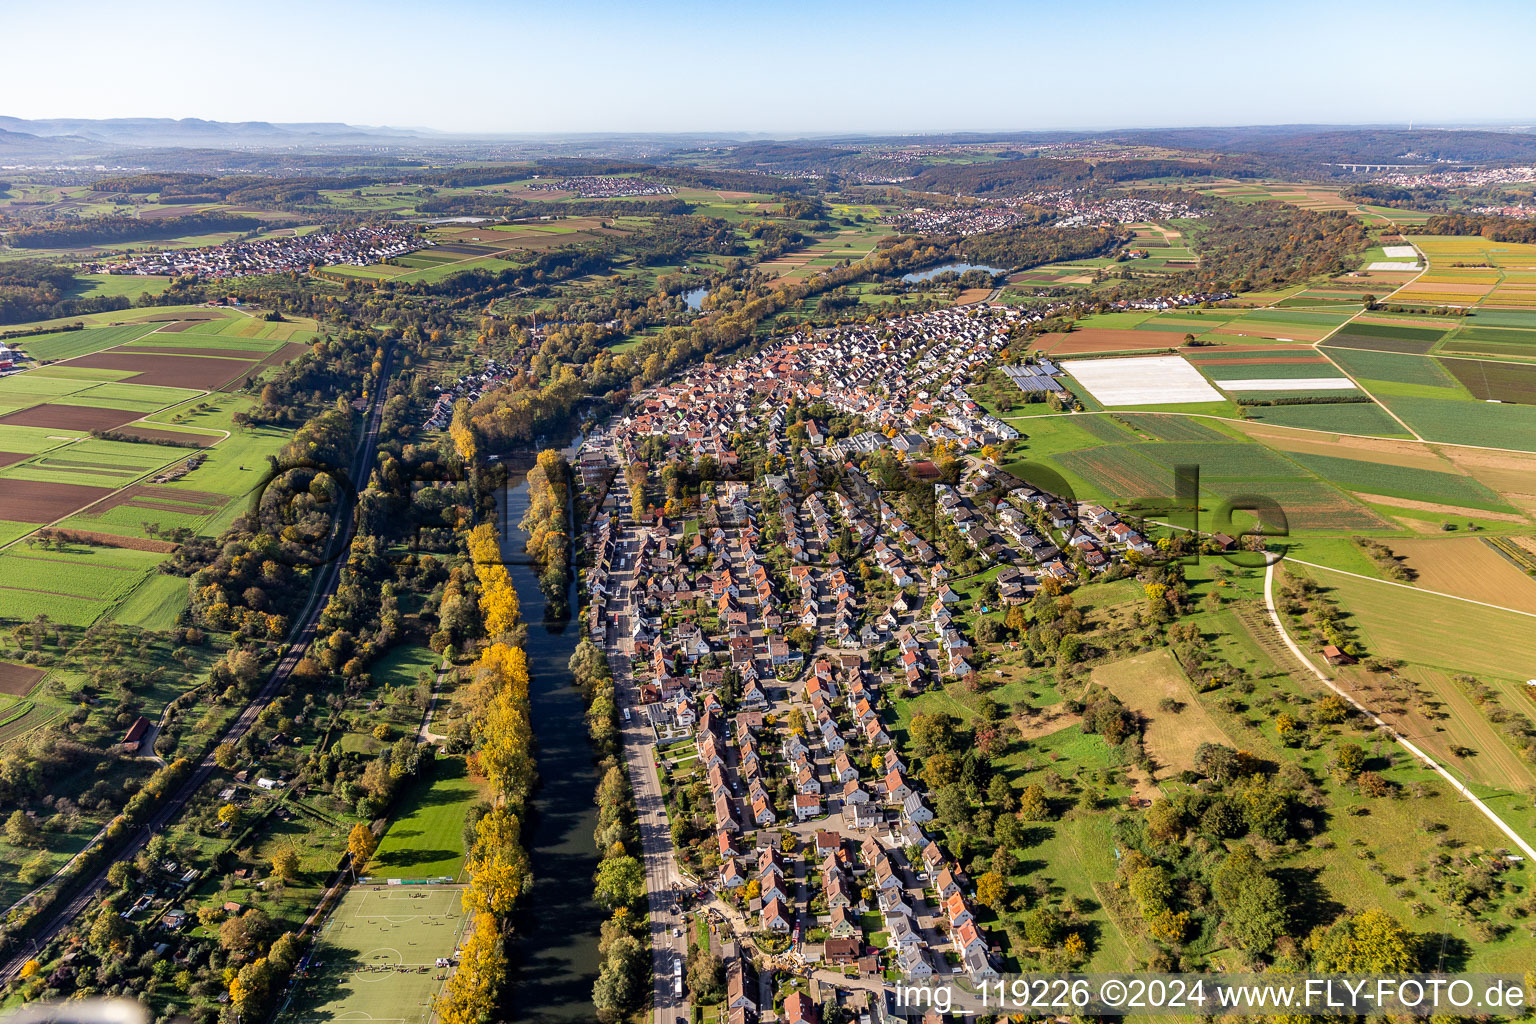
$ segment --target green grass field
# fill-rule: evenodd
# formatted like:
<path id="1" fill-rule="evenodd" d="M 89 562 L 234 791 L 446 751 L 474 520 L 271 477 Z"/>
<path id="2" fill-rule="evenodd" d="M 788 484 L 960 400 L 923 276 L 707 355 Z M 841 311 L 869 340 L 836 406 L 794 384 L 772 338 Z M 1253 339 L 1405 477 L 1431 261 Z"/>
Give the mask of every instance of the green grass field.
<path id="1" fill-rule="evenodd" d="M 180 577 L 156 574 L 147 578 L 119 604 L 113 616 L 114 620 L 120 624 L 148 630 L 169 630 L 174 626 L 180 613 L 189 603 L 190 597 L 188 581 Z"/>
<path id="2" fill-rule="evenodd" d="M 171 279 L 163 276 L 141 275 L 77 274 L 75 279 L 79 287 L 72 297 L 77 298 L 124 296 L 134 301 L 145 295 L 158 295 L 169 287 Z"/>
<path id="3" fill-rule="evenodd" d="M 1389 352 L 1334 348 L 1326 349 L 1328 355 L 1355 378 L 1445 389 L 1448 393 L 1442 397 L 1455 397 L 1460 390 L 1457 382 L 1432 359 L 1418 355 Z"/>
<path id="4" fill-rule="evenodd" d="M 162 554 L 118 548 L 84 547 L 77 545 L 66 551 L 45 551 L 19 546 L 0 555 L 0 616 L 22 619 L 28 618 L 56 603 L 58 614 L 49 613 L 60 621 L 72 622 L 81 605 L 110 605 L 130 593 L 164 558 Z"/>
<path id="5" fill-rule="evenodd" d="M 434 966 L 436 960 L 453 955 L 465 921 L 458 887 L 375 886 L 352 887 L 333 912 L 321 932 L 308 971 L 295 984 L 287 1004 L 278 1014 L 279 1024 L 317 1024 L 330 1021 L 383 1022 L 390 1024 L 426 1024 L 433 1018 L 433 1004 L 449 972 Z"/>
<path id="6" fill-rule="evenodd" d="M 435 762 L 429 779 L 415 783 L 403 800 L 376 852 L 371 869 L 376 875 L 393 878 L 461 878 L 465 852 L 462 833 L 466 812 L 480 796 L 480 787 L 468 777 L 463 759 L 443 757 Z"/>
<path id="7" fill-rule="evenodd" d="M 1410 588 L 1306 566 L 1289 569 L 1307 574 L 1328 589 L 1331 595 L 1350 615 L 1349 622 L 1360 630 L 1370 650 L 1379 656 L 1397 658 L 1450 672 L 1467 672 L 1521 681 L 1533 676 L 1528 640 L 1535 620 L 1529 616 L 1426 593 Z M 1490 595 L 1489 602 L 1497 602 L 1497 595 Z"/>

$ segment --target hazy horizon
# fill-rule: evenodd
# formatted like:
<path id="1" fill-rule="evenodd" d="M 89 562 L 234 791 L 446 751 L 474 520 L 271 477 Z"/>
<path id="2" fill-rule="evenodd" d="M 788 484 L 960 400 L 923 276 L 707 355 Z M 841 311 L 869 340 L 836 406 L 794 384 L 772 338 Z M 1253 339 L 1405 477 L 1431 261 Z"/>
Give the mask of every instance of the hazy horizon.
<path id="1" fill-rule="evenodd" d="M 962 0 L 939 13 L 909 0 L 828 8 L 803 1 L 721 10 L 693 0 L 669 0 L 643 9 L 602 0 L 579 0 L 559 6 L 448 0 L 429 13 L 398 0 L 318 6 L 275 0 L 258 16 L 174 0 L 152 20 L 135 20 L 97 0 L 74 6 L 67 29 L 52 12 L 33 6 L 7 13 L 11 74 L 40 85 L 11 97 L 6 112 L 21 118 L 169 117 L 227 121 L 322 122 L 429 129 L 457 134 L 720 134 L 784 136 L 1036 131 L 1311 124 L 1521 124 L 1535 121 L 1536 70 L 1522 41 L 1536 36 L 1536 8 L 1508 2 L 1482 5 L 1483 22 L 1500 28 L 1476 39 L 1478 74 L 1436 81 L 1388 27 L 1411 26 L 1425 38 L 1459 23 L 1442 5 L 1408 1 L 1385 11 L 1340 9 L 1311 0 L 1285 8 L 1283 19 L 1195 0 L 1155 7 L 1111 1 L 1089 29 L 1062 5 Z M 963 66 L 963 81 L 928 71 Z"/>

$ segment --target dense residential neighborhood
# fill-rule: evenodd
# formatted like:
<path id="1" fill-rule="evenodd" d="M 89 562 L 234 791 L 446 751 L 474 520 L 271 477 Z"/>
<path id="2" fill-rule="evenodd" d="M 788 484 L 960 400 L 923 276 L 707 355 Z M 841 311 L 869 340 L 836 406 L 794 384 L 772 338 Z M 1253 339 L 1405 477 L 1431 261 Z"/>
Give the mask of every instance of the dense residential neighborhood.
<path id="1" fill-rule="evenodd" d="M 193 275 L 210 278 L 230 278 L 264 274 L 306 272 L 314 268 L 338 265 L 367 266 L 422 248 L 431 243 L 406 227 L 385 224 L 360 226 L 341 230 L 322 229 L 311 233 L 241 239 L 210 246 L 132 252 L 90 268 L 92 272 L 119 275 Z"/>
<path id="2" fill-rule="evenodd" d="M 536 180 L 526 187 L 531 191 L 566 192 L 574 193 L 582 198 L 616 198 L 673 194 L 675 190 L 670 186 L 634 177 L 606 176 L 576 176 L 550 181 Z"/>
<path id="3" fill-rule="evenodd" d="M 944 310 L 794 336 L 728 366 L 707 365 L 635 396 L 625 414 L 583 441 L 578 475 L 597 494 L 611 480 L 588 530 L 583 625 L 628 686 L 638 732 L 630 757 L 655 760 L 668 820 L 656 850 L 697 893 L 691 906 L 725 941 L 729 1021 L 748 1022 L 765 1010 L 755 971 L 779 971 L 784 1020 L 802 981 L 867 1012 L 890 996 L 882 978 L 961 977 L 980 984 L 1007 968 L 1007 940 L 983 927 L 976 882 L 937 829 L 931 756 L 919 772 L 893 737 L 893 699 L 976 676 L 983 643 L 970 633 L 975 581 L 1003 609 L 1109 572 L 1157 549 L 1136 527 L 1102 506 L 1052 494 L 1011 476 L 979 453 L 1018 434 L 971 399 L 966 385 L 994 359 L 1022 318 L 1010 310 Z M 931 479 L 932 513 L 876 483 L 885 463 Z M 681 493 L 682 466 L 701 473 L 698 498 Z M 1022 368 L 1059 388 L 1052 362 Z M 931 513 L 921 533 L 908 520 Z"/>

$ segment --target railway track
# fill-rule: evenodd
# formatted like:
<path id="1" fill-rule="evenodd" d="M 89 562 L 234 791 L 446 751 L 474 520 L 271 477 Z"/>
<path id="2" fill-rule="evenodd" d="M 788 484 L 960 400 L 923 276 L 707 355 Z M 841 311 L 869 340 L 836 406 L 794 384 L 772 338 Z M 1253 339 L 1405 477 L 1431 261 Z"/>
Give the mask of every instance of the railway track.
<path id="1" fill-rule="evenodd" d="M 356 494 L 365 485 L 376 447 L 393 350 L 387 350 L 349 473 L 354 489 L 345 489 L 326 549 L 326 559 L 282 654 L 264 684 L 218 741 L 237 742 L 252 726 L 262 710 L 284 686 L 312 642 L 327 599 L 335 592 L 355 527 Z M 107 883 L 107 875 L 112 863 L 132 858 L 149 840 L 179 816 L 191 799 L 218 768 L 212 759 L 215 743 L 193 772 L 149 820 L 136 828 L 131 839 L 91 877 L 67 903 L 53 911 L 47 920 L 5 952 L 0 968 L 0 980 L 8 981 L 17 975 L 32 956 L 91 907 Z"/>

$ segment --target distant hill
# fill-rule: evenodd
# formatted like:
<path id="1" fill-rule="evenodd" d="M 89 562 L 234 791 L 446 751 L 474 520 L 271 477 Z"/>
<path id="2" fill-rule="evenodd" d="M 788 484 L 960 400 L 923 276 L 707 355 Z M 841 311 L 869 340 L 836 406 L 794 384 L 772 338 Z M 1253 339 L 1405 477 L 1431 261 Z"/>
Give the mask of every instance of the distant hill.
<path id="1" fill-rule="evenodd" d="M 424 140 L 441 137 L 436 133 L 425 130 L 354 126 L 342 123 L 221 122 L 201 119 L 139 118 L 92 119 L 76 118 L 24 119 L 0 115 L 0 130 L 27 135 L 37 139 L 67 139 L 76 143 L 92 143 L 128 147 L 184 147 L 269 148 L 275 146 L 347 145 L 373 141 L 397 143 L 403 140 Z"/>

